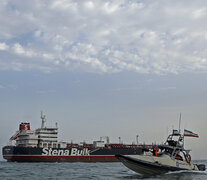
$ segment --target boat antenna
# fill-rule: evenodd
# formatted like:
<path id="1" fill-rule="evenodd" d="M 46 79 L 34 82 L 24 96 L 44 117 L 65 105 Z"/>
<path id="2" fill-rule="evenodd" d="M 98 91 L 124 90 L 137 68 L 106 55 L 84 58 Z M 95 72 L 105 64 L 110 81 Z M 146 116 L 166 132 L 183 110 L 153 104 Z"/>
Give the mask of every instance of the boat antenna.
<path id="1" fill-rule="evenodd" d="M 179 135 L 181 131 L 180 127 L 181 125 L 181 114 L 180 112 L 179 123 Z"/>

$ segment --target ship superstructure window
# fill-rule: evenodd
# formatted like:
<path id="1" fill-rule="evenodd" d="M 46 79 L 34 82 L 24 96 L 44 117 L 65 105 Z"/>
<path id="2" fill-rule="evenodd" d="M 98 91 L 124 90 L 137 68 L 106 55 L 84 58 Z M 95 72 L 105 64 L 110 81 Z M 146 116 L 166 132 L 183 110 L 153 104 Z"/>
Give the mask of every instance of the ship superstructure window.
<path id="1" fill-rule="evenodd" d="M 36 130 L 36 134 L 38 135 L 39 143 L 46 142 L 51 145 L 49 146 L 52 147 L 54 146 L 52 145 L 58 141 L 58 128 L 48 128 L 44 127 L 46 128 L 40 128 Z"/>

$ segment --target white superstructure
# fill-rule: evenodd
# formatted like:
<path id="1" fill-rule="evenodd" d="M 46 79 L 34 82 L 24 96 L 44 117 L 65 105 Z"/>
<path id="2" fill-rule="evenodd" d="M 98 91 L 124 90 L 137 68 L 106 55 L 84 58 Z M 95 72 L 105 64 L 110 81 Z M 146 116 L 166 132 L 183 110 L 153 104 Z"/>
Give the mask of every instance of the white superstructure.
<path id="1" fill-rule="evenodd" d="M 18 131 L 9 139 L 12 140 L 16 140 L 16 146 L 31 147 L 55 147 L 53 148 L 60 147 L 66 147 L 65 143 L 58 143 L 58 132 L 57 123 L 55 128 L 48 128 L 45 126 L 46 118 L 45 118 L 46 116 L 41 113 L 41 117 L 42 121 L 41 128 L 39 128 L 35 130 L 34 131 L 30 130 L 30 123 L 24 122 L 21 123 L 19 127 L 19 131 Z"/>
<path id="2" fill-rule="evenodd" d="M 21 132 L 19 136 L 16 140 L 16 145 L 19 146 L 23 146 L 28 147 L 26 146 L 36 147 L 38 144 L 38 137 L 35 133 L 34 131 L 29 130 L 29 132 L 25 130 L 26 131 Z"/>

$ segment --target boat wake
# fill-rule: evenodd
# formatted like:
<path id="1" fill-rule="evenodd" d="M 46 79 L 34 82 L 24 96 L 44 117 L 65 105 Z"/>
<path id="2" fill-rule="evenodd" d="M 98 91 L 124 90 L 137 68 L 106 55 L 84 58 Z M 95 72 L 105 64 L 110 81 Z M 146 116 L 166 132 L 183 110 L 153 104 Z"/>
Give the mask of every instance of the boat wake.
<path id="1" fill-rule="evenodd" d="M 190 170 L 186 170 L 174 171 L 172 172 L 173 171 L 166 173 L 165 174 L 165 175 L 178 174 L 202 174 L 207 175 L 207 169 L 204 171 L 200 171 Z"/>
<path id="2" fill-rule="evenodd" d="M 150 179 L 162 180 L 167 179 L 171 180 L 178 179 L 193 180 L 198 178 L 199 179 L 207 179 L 205 178 L 207 174 L 207 169 L 204 171 L 199 171 L 187 170 L 173 171 L 164 174 L 156 175 L 143 175 L 130 170 L 126 173 L 129 175 L 125 176 L 122 176 L 121 179 Z"/>

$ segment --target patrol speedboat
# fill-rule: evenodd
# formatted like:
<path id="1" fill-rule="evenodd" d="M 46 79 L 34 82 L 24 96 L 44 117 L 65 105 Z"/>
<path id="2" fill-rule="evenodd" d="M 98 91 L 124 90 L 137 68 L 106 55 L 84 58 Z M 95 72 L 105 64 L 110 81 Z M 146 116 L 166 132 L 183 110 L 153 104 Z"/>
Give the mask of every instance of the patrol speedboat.
<path id="1" fill-rule="evenodd" d="M 116 158 L 120 160 L 125 166 L 134 171 L 140 174 L 147 175 L 155 175 L 165 173 L 171 171 L 185 170 L 204 171 L 205 169 L 205 165 L 203 164 L 197 165 L 199 164 L 193 164 L 191 161 L 190 150 L 188 150 L 184 149 L 184 135 L 181 135 L 179 131 L 177 130 L 173 130 L 173 133 L 169 135 L 165 143 L 154 147 L 151 151 L 147 152 L 146 151 L 144 155 L 116 155 Z"/>

